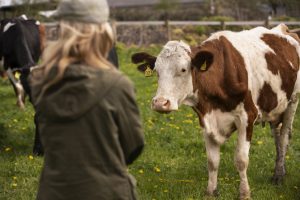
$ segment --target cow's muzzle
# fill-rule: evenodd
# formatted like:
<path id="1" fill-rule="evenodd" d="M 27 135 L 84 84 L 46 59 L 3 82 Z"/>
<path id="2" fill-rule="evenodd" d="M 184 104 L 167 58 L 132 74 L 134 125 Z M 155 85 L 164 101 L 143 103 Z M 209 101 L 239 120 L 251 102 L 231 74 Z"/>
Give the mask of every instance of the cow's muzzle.
<path id="1" fill-rule="evenodd" d="M 169 113 L 173 110 L 171 108 L 171 104 L 170 100 L 166 99 L 162 97 L 157 97 L 159 98 L 153 98 L 151 108 L 156 111 L 162 113 Z"/>

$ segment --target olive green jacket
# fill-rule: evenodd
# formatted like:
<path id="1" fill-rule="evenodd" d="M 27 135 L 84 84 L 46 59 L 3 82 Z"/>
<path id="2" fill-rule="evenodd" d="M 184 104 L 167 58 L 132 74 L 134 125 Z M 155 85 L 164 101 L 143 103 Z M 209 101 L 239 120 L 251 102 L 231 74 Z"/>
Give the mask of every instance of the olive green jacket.
<path id="1" fill-rule="evenodd" d="M 144 145 L 144 139 L 139 112 L 135 99 L 133 84 L 123 75 L 115 69 L 106 70 L 96 69 L 78 64 L 67 67 L 62 80 L 52 86 L 38 99 L 43 84 L 32 85 L 32 96 L 39 121 L 40 135 L 45 153 L 44 164 L 41 175 L 37 197 L 38 200 L 104 200 L 135 199 L 134 181 L 127 171 L 127 165 L 132 163 L 140 154 Z M 55 70 L 48 74 L 48 79 L 52 79 Z M 39 72 L 33 72 L 31 77 L 39 76 Z"/>

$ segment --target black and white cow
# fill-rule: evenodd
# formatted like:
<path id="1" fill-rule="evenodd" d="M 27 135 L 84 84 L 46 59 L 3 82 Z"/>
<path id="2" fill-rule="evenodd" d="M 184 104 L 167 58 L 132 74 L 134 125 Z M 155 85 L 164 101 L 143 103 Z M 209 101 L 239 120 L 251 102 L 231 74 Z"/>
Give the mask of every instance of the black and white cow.
<path id="1" fill-rule="evenodd" d="M 22 16 L 10 19 L 5 19 L 1 20 L 0 35 L 0 58 L 3 63 L 3 67 L 8 77 L 14 88 L 17 98 L 17 104 L 20 108 L 24 108 L 25 102 L 25 96 L 28 95 L 31 102 L 29 84 L 27 80 L 30 72 L 30 68 L 37 65 L 43 49 L 44 48 L 45 34 L 45 27 L 37 21 L 33 19 L 28 19 L 24 14 Z M 33 153 L 37 155 L 43 154 L 43 151 L 41 143 L 39 139 L 38 127 L 36 126 L 35 140 L 33 149 Z M 19 79 L 15 77 L 15 73 L 20 73 Z M 36 115 L 34 121 L 37 126 L 37 117 Z"/>
<path id="2" fill-rule="evenodd" d="M 15 90 L 17 98 L 17 104 L 20 108 L 24 108 L 25 99 L 25 95 L 30 93 L 30 89 L 27 80 L 30 71 L 30 67 L 35 66 L 39 59 L 44 45 L 45 29 L 39 22 L 33 19 L 28 19 L 25 15 L 21 15 L 23 16 L 10 19 L 5 19 L 1 20 L 0 37 L 0 59 L 3 60 L 3 66 Z M 14 75 L 17 70 L 20 75 L 20 82 Z"/>

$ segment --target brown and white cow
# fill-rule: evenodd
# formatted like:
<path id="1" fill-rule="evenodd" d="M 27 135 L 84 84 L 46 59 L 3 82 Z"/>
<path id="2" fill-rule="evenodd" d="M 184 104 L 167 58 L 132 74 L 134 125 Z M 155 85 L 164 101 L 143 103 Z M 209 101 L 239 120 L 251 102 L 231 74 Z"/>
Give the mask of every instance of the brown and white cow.
<path id="1" fill-rule="evenodd" d="M 144 53 L 137 53 L 132 56 L 133 63 L 142 63 L 137 68 L 142 71 L 148 66 L 156 71 L 158 76 L 158 87 L 156 95 L 152 101 L 152 109 L 161 112 L 170 112 L 178 109 L 182 103 L 191 106 L 198 115 L 201 125 L 204 129 L 204 136 L 207 153 L 209 177 L 207 191 L 208 195 L 214 195 L 217 188 L 217 177 L 220 158 L 220 147 L 237 129 L 238 138 L 235 155 L 235 164 L 240 176 L 240 199 L 250 198 L 250 190 L 246 173 L 248 165 L 250 145 L 254 124 L 260 122 L 269 122 L 275 141 L 277 153 L 274 175 L 273 179 L 276 183 L 280 182 L 285 174 L 285 156 L 292 127 L 293 120 L 298 102 L 297 96 L 300 91 L 300 80 L 299 63 L 300 51 L 299 38 L 289 33 L 287 27 L 282 24 L 272 29 L 260 27 L 240 32 L 222 31 L 212 35 L 198 47 L 192 49 L 186 44 L 180 41 L 171 41 L 167 43 L 157 57 Z"/>

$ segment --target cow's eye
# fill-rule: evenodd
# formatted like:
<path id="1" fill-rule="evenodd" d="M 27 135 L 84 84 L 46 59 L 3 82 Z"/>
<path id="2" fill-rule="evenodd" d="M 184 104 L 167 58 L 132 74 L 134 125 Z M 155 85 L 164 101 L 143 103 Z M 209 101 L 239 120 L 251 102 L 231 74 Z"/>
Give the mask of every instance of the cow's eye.
<path id="1" fill-rule="evenodd" d="M 181 68 L 181 72 L 184 72 L 182 73 L 186 72 L 186 69 L 183 68 L 182 70 Z"/>

